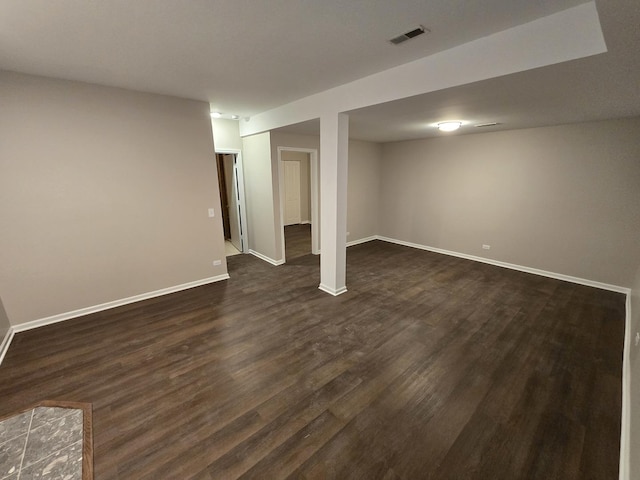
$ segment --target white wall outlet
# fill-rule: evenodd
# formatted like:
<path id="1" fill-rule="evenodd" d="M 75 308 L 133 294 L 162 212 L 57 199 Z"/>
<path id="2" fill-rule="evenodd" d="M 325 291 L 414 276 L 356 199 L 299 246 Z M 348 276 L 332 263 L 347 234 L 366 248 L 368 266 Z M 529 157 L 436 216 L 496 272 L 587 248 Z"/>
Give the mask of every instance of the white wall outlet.
<path id="1" fill-rule="evenodd" d="M 221 260 L 214 260 L 213 262 L 213 266 L 220 266 L 222 264 Z"/>
<path id="2" fill-rule="evenodd" d="M 636 332 L 635 341 L 635 346 L 638 346 L 640 342 L 640 332 Z"/>
<path id="3" fill-rule="evenodd" d="M 215 216 L 214 209 L 215 208 L 209 208 L 208 211 L 208 217 L 212 218 L 213 217 Z"/>
<path id="4" fill-rule="evenodd" d="M 491 246 L 486 244 L 483 244 L 482 247 L 483 249 L 488 250 L 492 247 Z"/>

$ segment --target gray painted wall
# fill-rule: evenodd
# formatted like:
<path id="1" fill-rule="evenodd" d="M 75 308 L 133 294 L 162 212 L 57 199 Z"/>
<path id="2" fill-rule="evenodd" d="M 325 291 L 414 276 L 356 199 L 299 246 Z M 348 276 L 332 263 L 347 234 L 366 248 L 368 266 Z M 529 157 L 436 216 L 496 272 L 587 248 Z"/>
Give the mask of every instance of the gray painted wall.
<path id="1" fill-rule="evenodd" d="M 208 103 L 32 76 L 0 72 L 0 91 L 2 95 L 0 115 L 0 215 L 3 223 L 0 238 L 0 291 L 6 311 L 13 325 L 212 277 L 227 273 L 220 216 L 208 218 L 207 209 L 213 206 L 218 213 L 220 206 Z M 219 267 L 211 265 L 217 258 L 223 262 Z"/>
<path id="2" fill-rule="evenodd" d="M 0 346 L 11 326 L 10 322 L 3 305 L 2 299 L 0 296 Z"/>
<path id="3" fill-rule="evenodd" d="M 242 150 L 242 141 L 239 135 L 239 122 L 235 120 L 223 119 L 218 119 L 212 118 L 211 121 L 212 127 L 212 131 L 216 148 L 216 149 L 227 150 L 225 149 Z"/>
<path id="4" fill-rule="evenodd" d="M 275 207 L 277 199 L 277 177 L 272 170 L 271 151 L 271 141 L 269 132 L 243 138 L 243 162 L 245 186 L 245 196 L 247 215 L 247 228 L 249 235 L 249 248 L 273 260 L 279 260 L 281 256 L 280 248 L 276 243 L 276 227 L 279 228 L 279 212 L 277 217 Z"/>
<path id="5" fill-rule="evenodd" d="M 349 140 L 349 152 L 347 206 L 347 222 L 348 242 L 370 237 L 378 234 L 378 218 L 381 162 L 382 158 L 382 145 L 363 141 Z"/>
<path id="6" fill-rule="evenodd" d="M 631 287 L 640 257 L 637 247 L 640 229 L 640 118 L 618 120 L 440 138 L 384 144 L 381 175 L 379 231 L 381 235 L 432 247 L 468 254 L 624 287 Z M 482 244 L 490 244 L 491 250 L 482 250 Z"/>
<path id="7" fill-rule="evenodd" d="M 637 332 L 640 332 L 640 266 L 638 266 L 635 281 L 633 285 L 631 297 L 631 316 L 630 333 L 631 343 L 629 355 L 629 371 L 631 380 L 630 391 L 630 428 L 631 432 L 629 448 L 630 456 L 630 472 L 629 479 L 636 479 L 640 478 L 640 448 L 640 345 L 635 346 L 635 337 Z"/>

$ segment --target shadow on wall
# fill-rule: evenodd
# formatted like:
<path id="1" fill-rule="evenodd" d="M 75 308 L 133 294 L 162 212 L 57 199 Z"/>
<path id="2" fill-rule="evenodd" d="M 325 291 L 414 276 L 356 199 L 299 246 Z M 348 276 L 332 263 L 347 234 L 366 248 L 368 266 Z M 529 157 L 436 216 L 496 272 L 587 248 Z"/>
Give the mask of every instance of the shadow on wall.
<path id="1" fill-rule="evenodd" d="M 640 478 L 640 456 L 631 454 L 631 452 L 637 452 L 640 448 L 640 345 L 637 345 L 635 338 L 640 330 L 640 266 L 636 273 L 635 281 L 632 289 L 630 306 L 631 312 L 630 322 L 627 326 L 630 330 L 629 374 L 630 386 L 630 390 L 628 399 L 630 411 L 630 427 L 629 425 L 630 434 L 626 448 L 626 452 L 622 452 L 623 456 L 620 461 L 629 461 L 629 474 L 626 478 L 631 479 Z"/>
<path id="2" fill-rule="evenodd" d="M 0 296 L 0 345 L 3 339 L 11 326 L 7 315 L 2 302 L 2 298 Z"/>

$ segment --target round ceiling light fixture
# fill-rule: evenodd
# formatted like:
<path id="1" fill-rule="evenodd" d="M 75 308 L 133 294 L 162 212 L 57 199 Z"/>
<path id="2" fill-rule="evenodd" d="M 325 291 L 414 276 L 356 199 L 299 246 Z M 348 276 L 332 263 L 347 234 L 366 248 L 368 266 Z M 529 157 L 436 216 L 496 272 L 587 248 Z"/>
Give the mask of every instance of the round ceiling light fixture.
<path id="1" fill-rule="evenodd" d="M 454 131 L 460 128 L 462 124 L 462 122 L 458 121 L 449 121 L 445 122 L 441 122 L 437 124 L 438 129 L 441 131 L 445 132 L 449 132 Z"/>
<path id="2" fill-rule="evenodd" d="M 222 116 L 223 115 L 219 112 L 211 112 L 210 114 L 212 118 L 221 118 Z"/>

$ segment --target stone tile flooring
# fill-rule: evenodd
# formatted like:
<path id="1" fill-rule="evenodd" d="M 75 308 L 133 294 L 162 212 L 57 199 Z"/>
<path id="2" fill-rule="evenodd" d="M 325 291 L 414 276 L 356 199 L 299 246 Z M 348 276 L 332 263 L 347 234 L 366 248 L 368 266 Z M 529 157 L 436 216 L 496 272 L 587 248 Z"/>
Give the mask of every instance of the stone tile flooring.
<path id="1" fill-rule="evenodd" d="M 0 421 L 0 480 L 24 480 L 47 479 L 82 480 L 83 436 L 83 410 L 73 408 L 38 407 Z"/>

